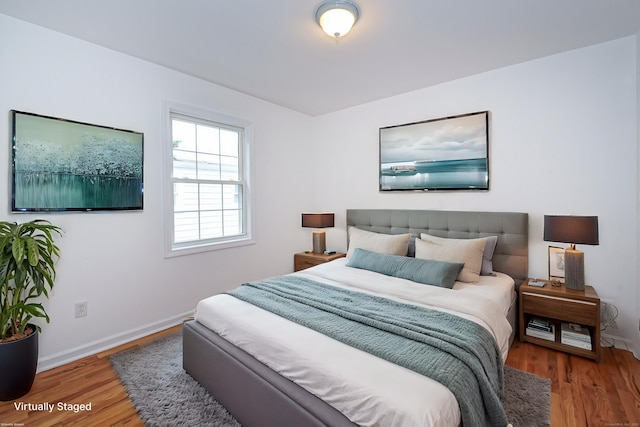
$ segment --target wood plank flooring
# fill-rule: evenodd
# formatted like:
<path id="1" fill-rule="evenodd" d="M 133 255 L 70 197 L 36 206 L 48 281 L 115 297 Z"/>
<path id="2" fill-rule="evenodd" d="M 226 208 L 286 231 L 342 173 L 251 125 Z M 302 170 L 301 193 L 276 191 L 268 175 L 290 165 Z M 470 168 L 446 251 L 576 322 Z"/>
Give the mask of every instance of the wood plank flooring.
<path id="1" fill-rule="evenodd" d="M 178 332 L 182 326 L 180 325 L 98 354 L 37 374 L 32 390 L 25 396 L 13 402 L 0 402 L 0 426 L 48 427 L 63 426 L 101 427 L 106 426 L 144 426 L 124 389 L 112 368 L 108 358 L 111 354 L 141 346 L 168 334 Z M 14 402 L 21 402 L 37 404 L 48 402 L 57 406 L 57 402 L 69 404 L 82 404 L 91 403 L 91 411 L 58 411 L 57 407 L 51 413 L 42 411 L 22 411 L 15 408 Z"/>
<path id="2" fill-rule="evenodd" d="M 640 362 L 629 351 L 612 348 L 603 348 L 602 362 L 598 363 L 587 359 L 548 349 L 532 344 L 515 341 L 509 353 L 506 364 L 551 380 L 551 405 L 552 427 L 640 426 Z"/>
<path id="3" fill-rule="evenodd" d="M 640 426 L 640 362 L 628 351 L 610 348 L 603 349 L 603 358 L 599 364 L 592 361 L 530 344 L 515 341 L 506 363 L 511 366 L 552 380 L 552 427 Z M 107 357 L 114 353 L 143 345 L 162 336 L 179 331 L 181 325 L 99 354 L 38 374 L 31 392 L 15 402 L 34 403 L 91 403 L 91 411 L 72 412 L 55 410 L 51 413 L 40 411 L 17 411 L 13 402 L 0 402 L 0 426 L 50 427 L 59 426 L 143 426 L 123 387 L 111 367 Z"/>

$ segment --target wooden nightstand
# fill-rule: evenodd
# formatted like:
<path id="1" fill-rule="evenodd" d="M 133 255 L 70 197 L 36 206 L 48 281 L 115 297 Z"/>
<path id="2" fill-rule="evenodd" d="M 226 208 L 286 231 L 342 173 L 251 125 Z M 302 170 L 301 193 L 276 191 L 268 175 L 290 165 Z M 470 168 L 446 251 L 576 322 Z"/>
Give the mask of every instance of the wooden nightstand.
<path id="1" fill-rule="evenodd" d="M 318 254 L 310 252 L 306 253 L 296 253 L 294 256 L 294 271 L 298 271 L 324 263 L 340 258 L 347 256 L 343 253 L 337 253 L 330 255 Z"/>
<path id="2" fill-rule="evenodd" d="M 601 355 L 600 338 L 600 300 L 593 287 L 587 285 L 583 291 L 567 289 L 564 285 L 558 286 L 553 286 L 547 280 L 544 287 L 529 286 L 529 278 L 523 282 L 519 290 L 519 333 L 520 341 L 524 341 L 592 359 L 599 361 Z M 574 323 L 586 328 L 591 338 L 591 350 L 572 345 L 562 343 L 561 336 L 561 323 Z M 551 341 L 525 334 L 529 320 L 533 317 L 549 320 L 555 327 L 555 339 Z"/>

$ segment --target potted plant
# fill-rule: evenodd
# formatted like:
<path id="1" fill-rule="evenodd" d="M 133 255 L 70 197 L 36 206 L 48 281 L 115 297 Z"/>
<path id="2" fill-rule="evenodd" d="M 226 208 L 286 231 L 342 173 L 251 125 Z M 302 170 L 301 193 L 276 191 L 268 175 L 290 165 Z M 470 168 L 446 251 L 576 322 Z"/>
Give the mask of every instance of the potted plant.
<path id="1" fill-rule="evenodd" d="M 54 234 L 62 235 L 62 230 L 45 220 L 34 220 L 19 224 L 15 222 L 0 221 L 0 379 L 0 401 L 14 400 L 28 393 L 35 377 L 38 355 L 38 332 L 40 328 L 30 322 L 32 318 L 43 318 L 49 323 L 49 317 L 39 299 L 43 296 L 47 298 L 54 285 L 55 273 L 55 263 L 59 257 L 59 249 L 54 243 Z"/>

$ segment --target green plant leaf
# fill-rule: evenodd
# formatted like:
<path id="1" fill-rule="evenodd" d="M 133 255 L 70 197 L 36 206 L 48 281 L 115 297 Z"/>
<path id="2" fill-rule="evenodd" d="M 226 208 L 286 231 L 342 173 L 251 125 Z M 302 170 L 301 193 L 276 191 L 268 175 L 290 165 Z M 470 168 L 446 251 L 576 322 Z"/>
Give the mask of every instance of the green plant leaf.
<path id="1" fill-rule="evenodd" d="M 30 236 L 25 238 L 26 245 L 27 251 L 27 257 L 28 261 L 31 266 L 36 266 L 38 262 L 39 254 L 39 246 L 36 240 Z"/>
<path id="2" fill-rule="evenodd" d="M 53 288 L 55 276 L 55 263 L 59 257 L 59 250 L 54 241 L 54 234 L 62 236 L 62 230 L 45 220 L 34 220 L 20 224 L 13 222 L 0 221 L 0 341 L 23 330 L 32 318 L 42 318 L 47 322 L 51 321 L 39 299 L 49 296 L 49 290 Z"/>
<path id="3" fill-rule="evenodd" d="M 25 255 L 25 247 L 24 242 L 20 237 L 16 237 L 12 244 L 12 253 L 15 260 L 17 264 L 21 264 L 24 259 Z"/>

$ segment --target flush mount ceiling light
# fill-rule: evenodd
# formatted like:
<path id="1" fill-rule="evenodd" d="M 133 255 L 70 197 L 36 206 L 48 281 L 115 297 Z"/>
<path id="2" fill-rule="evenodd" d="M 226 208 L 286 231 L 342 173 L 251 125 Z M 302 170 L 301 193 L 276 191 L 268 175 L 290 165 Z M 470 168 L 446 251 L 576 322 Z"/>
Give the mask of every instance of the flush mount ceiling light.
<path id="1" fill-rule="evenodd" d="M 319 6 L 316 12 L 316 20 L 326 34 L 337 39 L 348 33 L 357 20 L 359 15 L 358 8 L 352 2 L 344 0 L 332 0 L 324 3 Z"/>

